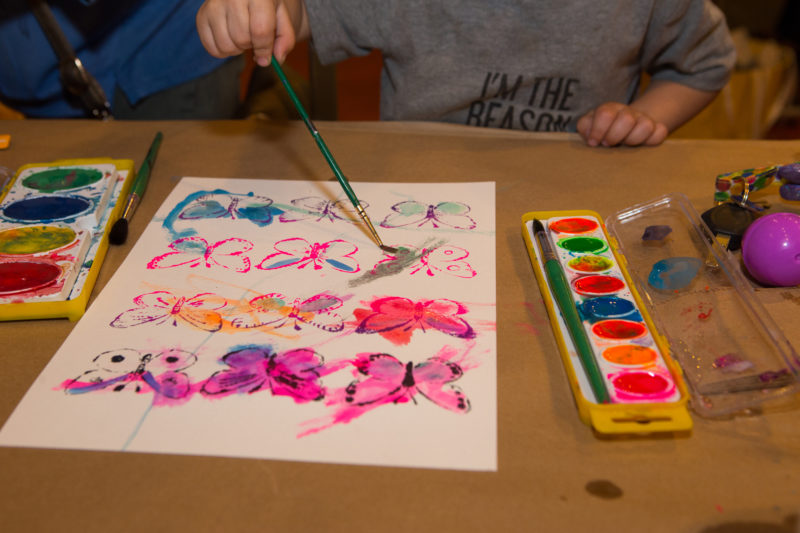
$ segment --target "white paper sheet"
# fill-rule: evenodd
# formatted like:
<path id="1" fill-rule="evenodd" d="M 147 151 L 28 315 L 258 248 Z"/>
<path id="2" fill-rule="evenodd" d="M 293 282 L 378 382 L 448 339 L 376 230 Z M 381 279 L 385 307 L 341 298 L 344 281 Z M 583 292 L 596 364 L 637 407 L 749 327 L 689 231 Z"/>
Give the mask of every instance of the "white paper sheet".
<path id="1" fill-rule="evenodd" d="M 386 245 L 401 247 L 396 255 L 383 253 L 372 241 L 336 182 L 184 178 L 175 188 L 122 265 L 30 389 L 0 432 L 1 445 L 208 455 L 379 465 L 480 470 L 496 470 L 496 328 L 494 183 L 404 184 L 357 183 L 356 191 Z"/>

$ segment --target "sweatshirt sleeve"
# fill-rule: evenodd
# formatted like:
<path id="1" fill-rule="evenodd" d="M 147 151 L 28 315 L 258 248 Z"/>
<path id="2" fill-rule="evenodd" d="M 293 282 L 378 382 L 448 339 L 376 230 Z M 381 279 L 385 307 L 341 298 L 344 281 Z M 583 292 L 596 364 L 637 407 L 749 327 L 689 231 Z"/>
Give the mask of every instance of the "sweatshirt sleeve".
<path id="1" fill-rule="evenodd" d="M 672 0 L 654 2 L 654 11 L 642 51 L 642 67 L 653 79 L 676 82 L 701 90 L 713 91 L 720 90 L 727 82 L 735 63 L 736 53 L 723 13 L 708 0 Z"/>
<path id="2" fill-rule="evenodd" d="M 311 42 L 322 64 L 336 63 L 349 57 L 367 55 L 373 49 L 382 49 L 386 42 L 385 35 L 386 11 L 391 9 L 392 1 L 356 0 L 339 1 L 331 0 L 305 0 L 311 33 Z"/>

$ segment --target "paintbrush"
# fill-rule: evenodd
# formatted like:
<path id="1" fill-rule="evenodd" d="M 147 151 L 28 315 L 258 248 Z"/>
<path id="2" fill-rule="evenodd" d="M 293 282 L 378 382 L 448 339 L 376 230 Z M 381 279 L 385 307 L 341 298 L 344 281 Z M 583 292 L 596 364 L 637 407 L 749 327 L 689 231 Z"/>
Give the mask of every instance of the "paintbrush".
<path id="1" fill-rule="evenodd" d="M 342 172 L 319 132 L 308 115 L 298 97 L 291 86 L 276 58 L 272 55 L 272 65 L 275 71 L 290 97 L 294 105 L 312 136 L 316 142 L 321 152 L 342 188 L 363 221 L 367 226 L 371 234 L 381 249 L 386 252 L 391 253 L 396 253 L 398 249 L 384 245 L 375 228 L 350 185 L 347 179 Z"/>
<path id="2" fill-rule="evenodd" d="M 146 188 L 153 165 L 163 137 L 162 132 L 157 132 L 145 158 L 140 167 L 136 175 L 121 216 L 114 224 L 109 234 L 109 242 L 119 245 L 125 243 L 128 233 L 128 223 L 131 218 L 143 195 Z"/>
<path id="3" fill-rule="evenodd" d="M 573 342 L 580 361 L 584 369 L 590 385 L 598 403 L 610 403 L 610 398 L 606 387 L 591 344 L 585 331 L 570 291 L 569 285 L 550 243 L 543 225 L 538 219 L 533 219 L 534 234 L 542 256 L 541 260 L 548 282 L 551 291 L 560 311 Z"/>

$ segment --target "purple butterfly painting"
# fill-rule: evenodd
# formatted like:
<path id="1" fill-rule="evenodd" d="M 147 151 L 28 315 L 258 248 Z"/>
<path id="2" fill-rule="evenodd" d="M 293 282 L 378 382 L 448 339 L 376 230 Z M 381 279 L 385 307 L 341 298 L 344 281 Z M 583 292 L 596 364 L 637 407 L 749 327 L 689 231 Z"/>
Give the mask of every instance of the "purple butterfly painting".
<path id="1" fill-rule="evenodd" d="M 323 368 L 324 361 L 321 356 L 311 349 L 302 348 L 279 353 L 275 352 L 271 346 L 263 345 L 251 345 L 231 351 L 221 358 L 228 368 L 214 373 L 202 387 L 202 393 L 212 396 L 223 396 L 238 393 L 252 394 L 261 390 L 270 390 L 273 395 L 288 396 L 292 398 L 298 403 L 320 400 L 325 396 L 325 390 L 319 381 Z"/>

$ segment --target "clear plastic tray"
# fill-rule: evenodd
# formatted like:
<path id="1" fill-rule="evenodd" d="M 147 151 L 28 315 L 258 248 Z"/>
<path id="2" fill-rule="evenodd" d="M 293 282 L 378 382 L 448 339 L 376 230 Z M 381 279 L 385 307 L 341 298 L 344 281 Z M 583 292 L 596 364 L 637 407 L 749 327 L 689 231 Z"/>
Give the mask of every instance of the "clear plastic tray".
<path id="1" fill-rule="evenodd" d="M 735 258 L 721 247 L 686 197 L 678 192 L 627 209 L 607 218 L 606 227 L 624 257 L 628 269 L 660 333 L 666 337 L 672 356 L 681 366 L 690 391 L 692 409 L 702 416 L 715 417 L 751 410 L 773 400 L 800 391 L 800 358 L 774 322 L 741 272 Z"/>

